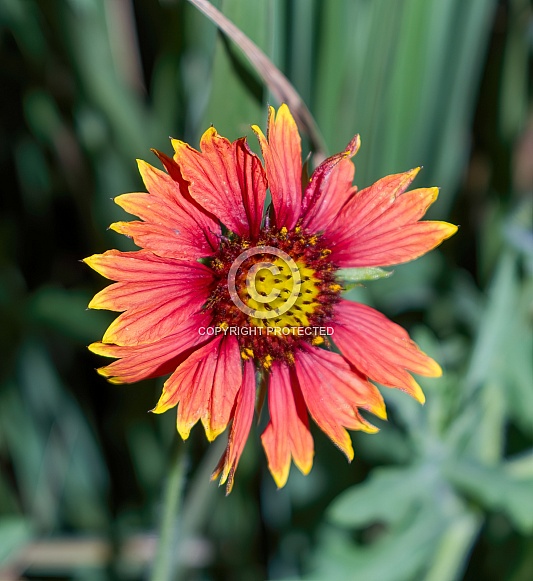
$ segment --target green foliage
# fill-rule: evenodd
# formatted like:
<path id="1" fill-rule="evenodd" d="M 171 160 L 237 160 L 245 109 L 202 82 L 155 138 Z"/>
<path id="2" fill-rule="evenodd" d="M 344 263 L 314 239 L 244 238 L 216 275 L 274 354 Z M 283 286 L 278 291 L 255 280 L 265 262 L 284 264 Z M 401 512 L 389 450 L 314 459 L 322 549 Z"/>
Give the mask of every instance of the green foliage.
<path id="1" fill-rule="evenodd" d="M 314 470 L 305 478 L 293 468 L 287 486 L 278 492 L 267 471 L 257 432 L 251 436 L 238 470 L 234 491 L 228 498 L 208 478 L 222 451 L 223 441 L 209 447 L 196 429 L 174 473 L 175 421 L 170 413 L 160 417 L 145 414 L 157 402 L 161 380 L 127 387 L 110 386 L 93 371 L 103 363 L 84 348 L 101 336 L 113 315 L 85 309 L 90 297 L 106 284 L 78 261 L 85 256 L 111 248 L 132 249 L 131 242 L 105 228 L 126 215 L 110 200 L 120 193 L 142 189 L 134 158 L 151 160 L 150 146 L 171 153 L 168 134 L 196 144 L 210 123 L 230 139 L 246 134 L 257 152 L 249 124 L 265 125 L 267 104 L 278 104 L 243 53 L 186 0 L 67 0 L 60 2 L 5 0 L 0 4 L 0 70 L 2 89 L 0 148 L 3 181 L 0 215 L 0 579 L 18 573 L 29 578 L 138 579 L 161 572 L 177 579 L 282 579 L 412 581 L 529 581 L 533 576 L 533 338 L 532 326 L 533 266 L 530 142 L 531 85 L 529 76 L 531 3 L 526 0 L 397 0 L 219 0 L 216 4 L 262 49 L 293 83 L 315 118 L 331 153 L 342 150 L 355 133 L 361 133 L 362 147 L 355 160 L 359 188 L 387 174 L 425 165 L 416 185 L 439 185 L 442 191 L 431 216 L 459 223 L 459 233 L 435 252 L 391 272 L 380 269 L 346 269 L 340 274 L 349 298 L 371 304 L 407 328 L 421 347 L 444 366 L 442 379 L 419 379 L 428 399 L 424 408 L 401 393 L 382 388 L 390 416 L 377 435 L 353 434 L 356 457 L 351 466 L 317 430 Z M 64 564 L 30 560 L 29 546 L 56 540 L 67 545 Z M 155 569 L 150 539 L 158 529 L 177 542 Z M 162 511 L 162 493 L 183 497 L 174 529 Z M 94 539 L 104 544 L 103 553 L 86 552 L 83 543 Z"/>
<path id="2" fill-rule="evenodd" d="M 369 541 L 352 544 L 343 539 L 350 557 L 345 563 L 345 575 L 354 566 L 353 555 L 360 555 L 356 563 L 370 578 L 389 579 L 460 579 L 465 566 L 465 561 L 488 513 L 502 513 L 517 530 L 525 535 L 533 534 L 533 476 L 528 469 L 529 456 L 508 459 L 504 449 L 508 400 L 503 390 L 511 384 L 510 377 L 516 372 L 507 363 L 506 346 L 514 344 L 507 332 L 516 330 L 513 324 L 520 284 L 516 271 L 517 257 L 508 253 L 503 255 L 491 287 L 491 294 L 466 373 L 454 380 L 459 389 L 454 389 L 448 379 L 439 397 L 429 389 L 427 422 L 418 413 L 413 417 L 409 404 L 401 403 L 397 413 L 411 433 L 409 460 L 403 467 L 376 468 L 364 483 L 348 488 L 328 509 L 329 520 L 340 527 L 356 530 L 371 537 Z M 403 547 L 406 538 L 417 550 L 418 560 L 411 558 L 405 563 L 405 553 L 394 553 L 395 546 Z M 518 361 L 519 374 L 531 372 L 531 357 Z M 318 559 L 316 566 L 324 578 L 328 575 L 329 562 Z M 527 320 L 525 312 L 516 312 L 516 318 L 521 321 Z M 374 538 L 371 534 L 371 526 L 383 529 Z M 517 336 L 529 340 L 527 329 Z M 518 461 L 521 469 L 511 468 Z M 462 542 L 453 542 L 457 534 Z M 457 409 L 457 396 L 462 406 Z"/>

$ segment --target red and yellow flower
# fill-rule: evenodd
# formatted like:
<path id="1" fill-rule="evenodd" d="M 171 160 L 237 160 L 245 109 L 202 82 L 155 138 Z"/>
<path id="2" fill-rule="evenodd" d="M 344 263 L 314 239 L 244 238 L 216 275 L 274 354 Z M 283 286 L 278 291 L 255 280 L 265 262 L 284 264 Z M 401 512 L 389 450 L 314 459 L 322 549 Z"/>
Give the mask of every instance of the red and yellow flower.
<path id="1" fill-rule="evenodd" d="M 254 125 L 265 164 L 249 149 L 245 138 L 230 142 L 211 128 L 202 135 L 199 152 L 178 139 L 172 141 L 175 153 L 172 159 L 157 151 L 166 172 L 140 161 L 138 166 L 148 192 L 119 195 L 114 202 L 141 220 L 115 223 L 110 228 L 132 238 L 141 249 L 133 252 L 108 251 L 85 259 L 94 270 L 115 282 L 94 296 L 89 307 L 122 312 L 105 333 L 102 341 L 89 346 L 94 353 L 117 359 L 98 371 L 112 383 L 129 383 L 170 373 L 154 412 L 161 413 L 177 405 L 177 429 L 184 440 L 200 419 L 211 442 L 230 425 L 227 448 L 214 474 L 231 490 L 234 474 L 252 424 L 258 383 L 267 386 L 269 420 L 261 438 L 275 483 L 282 488 L 288 477 L 291 459 L 305 475 L 311 470 L 314 452 L 308 414 L 351 461 L 354 452 L 348 430 L 377 431 L 360 412 L 365 410 L 385 419 L 385 404 L 374 382 L 405 391 L 422 403 L 425 397 L 411 373 L 434 377 L 442 374 L 438 364 L 420 350 L 403 329 L 372 308 L 343 299 L 339 269 L 385 266 L 411 261 L 435 247 L 455 232 L 457 227 L 444 222 L 420 220 L 437 196 L 437 188 L 407 190 L 419 169 L 386 177 L 360 192 L 352 183 L 355 169 L 351 159 L 361 145 L 357 135 L 342 152 L 323 161 L 303 186 L 300 136 L 287 105 L 282 105 L 277 112 L 270 108 L 267 137 Z M 333 329 L 328 337 L 317 331 L 325 328 Z M 272 202 L 267 206 L 267 188 Z M 252 272 L 255 287 L 249 287 Z"/>

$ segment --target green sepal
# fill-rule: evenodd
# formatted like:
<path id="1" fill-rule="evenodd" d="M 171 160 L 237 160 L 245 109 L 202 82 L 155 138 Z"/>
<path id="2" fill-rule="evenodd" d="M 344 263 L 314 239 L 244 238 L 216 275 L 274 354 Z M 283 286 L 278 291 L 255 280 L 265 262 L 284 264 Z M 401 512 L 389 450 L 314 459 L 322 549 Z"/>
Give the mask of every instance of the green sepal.
<path id="1" fill-rule="evenodd" d="M 367 267 L 365 268 L 349 268 L 339 269 L 336 273 L 336 277 L 346 288 L 350 288 L 361 282 L 375 280 L 382 278 L 386 278 L 392 275 L 394 271 L 387 271 L 378 267 Z"/>

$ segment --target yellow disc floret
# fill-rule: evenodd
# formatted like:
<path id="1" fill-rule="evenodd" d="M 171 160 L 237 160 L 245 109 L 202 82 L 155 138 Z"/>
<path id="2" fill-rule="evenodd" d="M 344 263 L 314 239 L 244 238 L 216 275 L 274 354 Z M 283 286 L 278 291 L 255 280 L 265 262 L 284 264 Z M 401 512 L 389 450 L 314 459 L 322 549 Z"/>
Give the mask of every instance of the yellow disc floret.
<path id="1" fill-rule="evenodd" d="M 317 306 L 316 299 L 319 293 L 319 287 L 317 286 L 320 282 L 313 269 L 309 268 L 301 261 L 296 261 L 296 269 L 291 268 L 284 260 L 279 258 L 272 261 L 272 267 L 258 270 L 251 285 L 247 287 L 243 301 L 251 308 L 258 311 L 267 311 L 273 315 L 268 318 L 258 318 L 250 317 L 250 321 L 253 325 L 261 327 L 279 328 L 288 327 L 305 327 L 310 324 L 309 317 L 315 310 Z M 289 302 L 294 303 L 285 313 L 283 307 Z"/>

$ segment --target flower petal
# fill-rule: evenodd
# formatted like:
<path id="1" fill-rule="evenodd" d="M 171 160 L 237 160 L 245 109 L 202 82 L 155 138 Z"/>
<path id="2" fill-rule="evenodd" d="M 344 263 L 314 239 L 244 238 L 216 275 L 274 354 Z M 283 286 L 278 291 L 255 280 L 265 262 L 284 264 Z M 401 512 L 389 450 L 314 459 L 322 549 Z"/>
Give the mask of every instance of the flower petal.
<path id="1" fill-rule="evenodd" d="M 258 238 L 260 228 L 264 203 L 266 195 L 266 179 L 259 158 L 251 152 L 244 137 L 232 143 L 219 135 L 212 126 L 201 138 L 201 152 L 197 151 L 184 142 L 177 140 L 171 140 L 175 151 L 174 159 L 179 166 L 183 176 L 189 183 L 189 193 L 203 207 L 214 213 L 229 229 L 241 236 Z"/>
<path id="2" fill-rule="evenodd" d="M 180 294 L 192 287 L 200 290 L 211 284 L 213 275 L 206 267 L 198 263 L 178 263 L 175 268 L 176 277 L 170 276 L 165 279 L 141 280 L 137 281 L 131 280 L 111 284 L 96 294 L 89 304 L 90 309 L 103 309 L 120 312 L 130 309 L 143 309 L 149 304 L 155 304 L 166 300 L 173 295 Z"/>
<path id="3" fill-rule="evenodd" d="M 208 255 L 205 252 L 196 247 L 193 240 L 186 240 L 181 236 L 180 231 L 169 228 L 165 226 L 146 223 L 138 221 L 132 221 L 130 222 L 116 222 L 110 225 L 110 229 L 133 239 L 136 245 L 142 248 L 148 249 L 158 256 L 177 259 L 190 259 L 194 260 Z"/>
<path id="4" fill-rule="evenodd" d="M 167 227 L 166 233 L 170 237 L 165 246 L 175 245 L 173 257 L 197 258 L 211 255 L 218 248 L 219 242 L 220 226 L 214 217 L 196 204 L 189 196 L 188 186 L 174 161 L 159 152 L 155 152 L 159 157 L 169 173 L 163 172 L 143 161 L 138 159 L 139 170 L 149 194 L 132 193 L 115 197 L 115 202 L 128 212 L 139 217 L 149 225 Z M 152 250 L 157 254 L 164 251 L 158 245 L 162 239 L 151 241 L 140 235 L 147 232 L 133 231 L 125 234 L 134 237 L 134 241 L 140 246 Z"/>
<path id="5" fill-rule="evenodd" d="M 316 168 L 304 193 L 302 205 L 302 226 L 313 232 L 323 231 L 335 218 L 348 199 L 357 190 L 352 186 L 355 170 L 354 164 L 350 160 L 357 152 L 360 146 L 360 137 L 356 135 L 344 151 L 327 159 Z"/>
<path id="6" fill-rule="evenodd" d="M 89 304 L 89 308 L 106 309 L 118 311 L 127 310 L 108 327 L 103 339 L 103 343 L 113 343 L 119 345 L 136 345 L 144 343 L 151 343 L 173 333 L 176 325 L 182 320 L 199 311 L 207 300 L 213 280 L 212 270 L 199 263 L 190 263 L 157 257 L 147 251 L 129 252 L 109 251 L 101 255 L 94 255 L 85 260 L 90 266 L 105 276 L 121 281 L 109 286 L 97 294 Z"/>
<path id="7" fill-rule="evenodd" d="M 423 392 L 409 371 L 426 376 L 436 377 L 441 375 L 442 371 L 439 365 L 432 359 L 421 351 L 405 330 L 371 307 L 342 299 L 335 307 L 335 323 L 333 340 L 344 356 L 362 373 L 377 382 L 389 387 L 396 387 L 406 392 L 423 404 L 425 400 Z"/>
<path id="8" fill-rule="evenodd" d="M 163 392 L 154 412 L 161 413 L 180 403 L 178 410 L 177 429 L 183 439 L 187 439 L 191 429 L 197 421 L 201 419 L 208 438 L 211 442 L 225 429 L 229 420 L 237 392 L 242 382 L 242 368 L 239 348 L 237 338 L 221 336 L 211 341 L 196 351 L 178 367 L 169 379 L 165 382 Z"/>
<path id="9" fill-rule="evenodd" d="M 344 428 L 372 433 L 378 429 L 368 423 L 359 413 L 358 408 L 364 408 L 382 418 L 386 417 L 385 406 L 379 391 L 363 377 L 351 368 L 345 359 L 338 354 L 304 344 L 304 348 L 297 353 L 295 360 L 296 374 L 309 412 L 316 423 L 346 455 L 349 460 L 353 459 L 353 450 L 350 437 Z"/>
<path id="10" fill-rule="evenodd" d="M 267 188 L 266 178 L 264 170 L 258 157 L 251 152 L 245 138 L 242 138 L 233 143 L 237 176 L 242 194 L 242 199 L 246 213 L 249 230 L 249 234 L 253 239 L 257 239 L 260 233 Z"/>
<path id="11" fill-rule="evenodd" d="M 296 377 L 291 377 L 289 369 L 285 364 L 275 362 L 271 368 L 268 396 L 270 420 L 261 438 L 268 460 L 269 469 L 278 487 L 283 487 L 287 480 L 290 468 L 291 456 L 297 466 L 303 474 L 308 474 L 312 467 L 314 450 L 313 440 L 309 428 L 307 413 L 305 405 Z"/>
<path id="12" fill-rule="evenodd" d="M 242 384 L 237 395 L 234 408 L 232 415 L 233 419 L 226 449 L 217 466 L 212 475 L 212 480 L 216 479 L 220 474 L 220 486 L 226 482 L 226 495 L 231 492 L 233 485 L 235 472 L 246 443 L 254 414 L 255 395 L 256 389 L 255 372 L 254 363 L 250 360 L 244 364 L 243 378 Z"/>
<path id="13" fill-rule="evenodd" d="M 106 278 L 117 281 L 129 281 L 136 282 L 140 280 L 155 280 L 160 281 L 177 279 L 176 271 L 181 265 L 192 268 L 193 264 L 195 268 L 199 267 L 199 272 L 211 270 L 199 263 L 191 263 L 157 256 L 150 251 L 144 250 L 125 252 L 114 250 L 109 250 L 102 254 L 96 254 L 82 260 L 94 270 Z"/>
<path id="14" fill-rule="evenodd" d="M 106 378 L 112 383 L 133 383 L 144 379 L 161 376 L 174 371 L 181 362 L 197 344 L 205 341 L 205 337 L 199 333 L 199 329 L 208 325 L 210 321 L 210 316 L 203 314 L 199 314 L 182 321 L 174 330 L 173 334 L 153 343 L 134 346 L 121 346 L 98 342 L 89 346 L 90 351 L 100 356 L 120 358 L 105 367 L 98 369 L 98 373 Z"/>
<path id="15" fill-rule="evenodd" d="M 150 305 L 141 310 L 129 310 L 123 313 L 113 321 L 106 331 L 102 339 L 103 343 L 112 343 L 123 346 L 131 346 L 152 343 L 172 333 L 179 324 L 194 314 L 200 311 L 208 296 L 207 292 L 202 295 L 196 295 L 194 292 L 190 294 L 184 294 L 179 298 L 171 297 L 162 303 Z"/>
<path id="16" fill-rule="evenodd" d="M 289 230 L 293 228 L 300 217 L 302 193 L 301 181 L 302 177 L 301 142 L 296 123 L 286 104 L 281 104 L 276 116 L 274 108 L 269 108 L 267 138 L 258 126 L 251 127 L 258 137 L 265 164 L 265 170 L 275 212 L 276 225 L 279 229 L 284 226 Z"/>
<path id="17" fill-rule="evenodd" d="M 405 173 L 388 176 L 352 196 L 342 209 L 337 220 L 326 233 L 326 242 L 332 251 L 332 259 L 341 267 L 357 267 L 386 266 L 410 261 L 429 251 L 456 232 L 456 226 L 443 222 L 418 222 L 439 194 L 437 188 L 426 188 L 404 193 L 418 172 L 418 168 Z"/>

